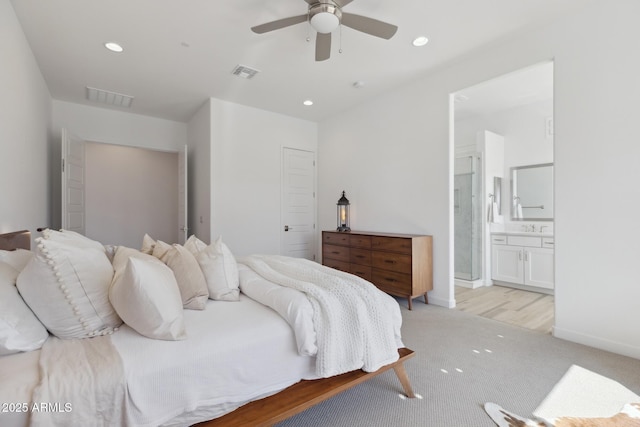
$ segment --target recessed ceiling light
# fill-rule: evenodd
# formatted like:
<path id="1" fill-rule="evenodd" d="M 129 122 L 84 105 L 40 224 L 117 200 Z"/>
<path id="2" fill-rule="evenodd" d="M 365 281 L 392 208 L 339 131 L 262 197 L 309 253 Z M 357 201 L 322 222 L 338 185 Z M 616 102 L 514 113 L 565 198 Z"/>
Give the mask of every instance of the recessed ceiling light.
<path id="1" fill-rule="evenodd" d="M 311 100 L 306 100 L 302 103 L 306 106 L 310 106 L 313 105 L 313 101 Z"/>
<path id="2" fill-rule="evenodd" d="M 124 50 L 122 46 L 115 42 L 107 42 L 103 45 L 105 45 L 105 47 L 111 51 L 119 53 L 123 51 Z"/>
<path id="3" fill-rule="evenodd" d="M 427 37 L 423 36 L 419 36 L 414 39 L 412 43 L 414 47 L 415 46 L 418 47 L 426 45 L 428 42 L 429 41 Z"/>
<path id="4" fill-rule="evenodd" d="M 364 87 L 365 83 L 362 81 L 355 81 L 352 86 L 357 89 Z"/>

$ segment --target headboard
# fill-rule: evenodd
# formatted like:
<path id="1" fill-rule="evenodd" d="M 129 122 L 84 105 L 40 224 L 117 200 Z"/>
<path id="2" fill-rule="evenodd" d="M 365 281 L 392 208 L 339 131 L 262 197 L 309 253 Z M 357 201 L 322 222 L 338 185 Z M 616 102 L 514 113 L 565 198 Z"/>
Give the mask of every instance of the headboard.
<path id="1" fill-rule="evenodd" d="M 12 232 L 10 233 L 0 234 L 0 250 L 28 249 L 30 249 L 31 241 L 31 235 L 30 231 L 26 230 L 22 230 L 20 231 Z"/>

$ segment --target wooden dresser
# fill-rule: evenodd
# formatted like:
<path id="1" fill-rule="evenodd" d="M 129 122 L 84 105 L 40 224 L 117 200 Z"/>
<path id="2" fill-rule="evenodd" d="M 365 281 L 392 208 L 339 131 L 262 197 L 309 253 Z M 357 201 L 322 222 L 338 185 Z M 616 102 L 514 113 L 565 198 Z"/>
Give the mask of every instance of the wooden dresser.
<path id="1" fill-rule="evenodd" d="M 371 282 L 380 289 L 390 294 L 407 298 L 409 310 L 412 310 L 412 298 L 423 296 L 426 304 L 428 301 L 427 292 L 433 289 L 432 257 L 432 236 L 353 231 L 349 232 L 322 231 L 322 259 L 323 265 L 357 275 Z"/>

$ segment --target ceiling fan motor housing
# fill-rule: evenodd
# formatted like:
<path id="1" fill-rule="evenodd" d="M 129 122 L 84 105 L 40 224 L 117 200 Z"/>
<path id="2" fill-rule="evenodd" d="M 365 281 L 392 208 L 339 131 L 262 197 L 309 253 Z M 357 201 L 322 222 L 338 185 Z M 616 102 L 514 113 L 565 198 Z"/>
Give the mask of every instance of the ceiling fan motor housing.
<path id="1" fill-rule="evenodd" d="M 331 2 L 321 2 L 312 4 L 309 8 L 309 21 L 312 27 L 318 32 L 324 34 L 333 32 L 340 24 L 342 13 L 340 8 L 335 4 Z"/>

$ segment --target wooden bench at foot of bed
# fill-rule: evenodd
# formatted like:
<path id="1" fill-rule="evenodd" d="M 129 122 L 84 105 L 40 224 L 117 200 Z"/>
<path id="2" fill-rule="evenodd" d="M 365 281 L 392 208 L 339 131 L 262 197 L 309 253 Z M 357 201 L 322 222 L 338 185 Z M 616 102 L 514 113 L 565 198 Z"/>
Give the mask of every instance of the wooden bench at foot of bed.
<path id="1" fill-rule="evenodd" d="M 383 367 L 374 372 L 366 372 L 358 370 L 331 377 L 314 380 L 303 380 L 289 387 L 274 395 L 251 402 L 219 418 L 197 424 L 198 427 L 215 427 L 219 426 L 230 427 L 264 427 L 271 426 L 303 411 L 315 405 L 393 368 L 408 398 L 415 398 L 403 362 L 414 356 L 414 351 L 407 348 L 399 348 L 399 360 Z"/>

